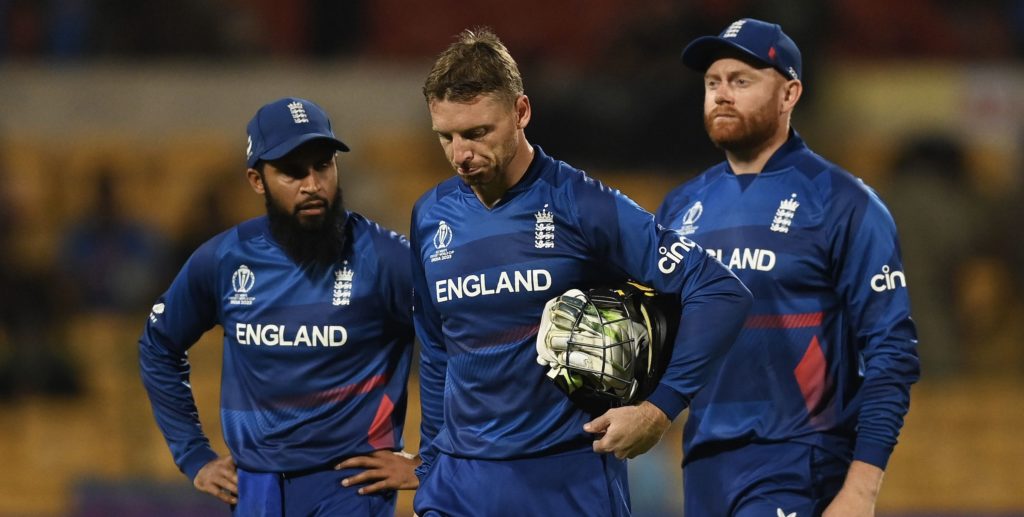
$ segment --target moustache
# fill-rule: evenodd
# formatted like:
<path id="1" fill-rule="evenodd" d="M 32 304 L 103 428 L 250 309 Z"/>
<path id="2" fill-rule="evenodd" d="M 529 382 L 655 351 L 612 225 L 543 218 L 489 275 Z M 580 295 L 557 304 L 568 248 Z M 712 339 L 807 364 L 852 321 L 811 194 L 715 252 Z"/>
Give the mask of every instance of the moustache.
<path id="1" fill-rule="evenodd" d="M 734 117 L 741 118 L 739 112 L 733 109 L 729 108 L 715 108 L 709 113 L 708 118 L 712 119 L 716 117 L 721 115 Z"/>
<path id="2" fill-rule="evenodd" d="M 297 205 L 294 211 L 297 213 L 302 210 L 306 209 L 313 208 L 325 207 L 329 205 L 327 199 L 317 196 L 315 196 Z"/>

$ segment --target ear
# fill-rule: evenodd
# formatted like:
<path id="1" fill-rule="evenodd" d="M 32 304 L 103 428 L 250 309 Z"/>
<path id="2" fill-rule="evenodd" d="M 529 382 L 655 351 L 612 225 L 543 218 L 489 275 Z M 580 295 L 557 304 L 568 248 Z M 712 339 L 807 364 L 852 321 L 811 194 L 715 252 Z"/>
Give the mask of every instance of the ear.
<path id="1" fill-rule="evenodd" d="M 798 80 L 788 80 L 783 86 L 783 95 L 781 100 L 782 104 L 781 109 L 782 113 L 791 113 L 802 95 L 802 82 Z"/>
<path id="2" fill-rule="evenodd" d="M 531 108 L 529 98 L 525 95 L 520 95 L 515 102 L 515 107 L 517 119 L 517 129 L 524 129 L 529 123 L 531 116 Z"/>
<path id="3" fill-rule="evenodd" d="M 265 186 L 262 177 L 257 169 L 249 168 L 246 171 L 247 180 L 255 193 L 262 195 L 265 193 Z"/>

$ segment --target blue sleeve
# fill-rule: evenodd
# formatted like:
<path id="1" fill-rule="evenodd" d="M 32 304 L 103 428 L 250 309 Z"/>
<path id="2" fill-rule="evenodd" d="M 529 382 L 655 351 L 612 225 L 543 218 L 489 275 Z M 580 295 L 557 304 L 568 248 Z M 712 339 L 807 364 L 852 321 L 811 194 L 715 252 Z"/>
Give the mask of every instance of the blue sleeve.
<path id="1" fill-rule="evenodd" d="M 739 334 L 752 302 L 752 295 L 736 276 L 692 241 L 679 233 L 656 224 L 654 217 L 619 192 L 588 178 L 578 184 L 572 197 L 575 201 L 580 227 L 589 240 L 597 257 L 601 257 L 624 274 L 663 293 L 676 293 L 681 301 L 680 327 L 674 343 L 670 362 L 659 384 L 648 400 L 672 419 L 689 406 L 690 401 L 716 371 L 725 355 Z"/>
<path id="2" fill-rule="evenodd" d="M 378 256 L 379 266 L 378 281 L 379 292 L 386 305 L 391 320 L 401 327 L 412 328 L 412 300 L 413 292 L 411 271 L 409 266 L 411 257 L 409 242 L 401 234 L 381 228 L 383 237 L 378 245 Z"/>
<path id="3" fill-rule="evenodd" d="M 447 368 L 447 353 L 445 348 L 440 315 L 429 296 L 430 291 L 426 284 L 424 265 L 418 255 L 420 248 L 417 226 L 417 210 L 413 210 L 411 236 L 413 253 L 412 264 L 413 290 L 413 318 L 417 337 L 420 342 L 420 387 L 421 409 L 420 450 L 421 465 L 415 471 L 420 480 L 428 473 L 437 454 L 437 450 L 433 443 L 444 423 L 444 393 Z"/>
<path id="4" fill-rule="evenodd" d="M 139 342 L 139 358 L 141 378 L 149 397 L 156 421 L 171 451 L 174 462 L 192 480 L 204 465 L 217 457 L 202 430 L 189 379 L 190 367 L 186 352 L 204 333 L 216 324 L 217 316 L 214 282 L 216 262 L 212 240 L 199 249 L 186 263 L 168 290 L 158 299 L 151 312 Z"/>
<path id="5" fill-rule="evenodd" d="M 857 394 L 860 402 L 854 458 L 884 469 L 895 445 L 909 405 L 910 386 L 919 378 L 920 370 L 916 348 L 917 340 L 915 327 L 910 317 L 909 295 L 906 287 L 895 224 L 887 209 L 874 193 L 864 189 L 845 196 L 841 193 L 836 196 L 839 218 L 832 226 L 834 230 L 832 257 L 838 291 L 844 302 L 860 357 L 863 382 Z"/>
<path id="6" fill-rule="evenodd" d="M 401 368 L 394 369 L 397 380 L 402 375 L 399 382 L 389 383 L 386 394 L 396 404 L 394 412 L 391 417 L 395 427 L 404 428 L 408 394 L 408 376 L 413 350 L 413 323 L 412 318 L 413 296 L 412 277 L 410 267 L 410 248 L 408 240 L 402 235 L 374 223 L 374 230 L 376 258 L 376 280 L 377 293 L 384 307 L 383 324 L 390 334 L 398 338 L 405 347 L 402 351 Z M 404 440 L 399 432 L 393 447 L 394 451 L 404 448 Z"/>
<path id="7" fill-rule="evenodd" d="M 655 213 L 655 222 L 660 225 L 666 224 L 666 220 L 670 215 L 668 212 L 671 206 L 675 206 L 675 199 L 683 187 L 677 187 L 677 188 L 669 192 L 663 200 L 661 204 Z"/>

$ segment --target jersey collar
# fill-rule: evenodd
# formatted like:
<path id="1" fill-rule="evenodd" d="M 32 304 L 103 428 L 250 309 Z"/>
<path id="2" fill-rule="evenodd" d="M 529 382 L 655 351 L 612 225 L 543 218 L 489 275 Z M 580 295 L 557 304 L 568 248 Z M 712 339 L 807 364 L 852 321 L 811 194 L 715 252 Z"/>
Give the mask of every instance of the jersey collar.
<path id="1" fill-rule="evenodd" d="M 762 172 L 770 172 L 785 169 L 795 165 L 799 160 L 799 156 L 807 147 L 801 136 L 791 127 L 787 141 L 778 149 L 773 154 L 766 163 Z"/>
<path id="2" fill-rule="evenodd" d="M 783 170 L 796 165 L 800 159 L 800 155 L 807 151 L 807 147 L 801 136 L 791 127 L 786 142 L 776 150 L 765 164 L 761 172 L 755 176 L 762 174 Z M 724 166 L 724 172 L 732 176 L 738 176 L 732 169 L 728 160 L 721 162 Z"/>

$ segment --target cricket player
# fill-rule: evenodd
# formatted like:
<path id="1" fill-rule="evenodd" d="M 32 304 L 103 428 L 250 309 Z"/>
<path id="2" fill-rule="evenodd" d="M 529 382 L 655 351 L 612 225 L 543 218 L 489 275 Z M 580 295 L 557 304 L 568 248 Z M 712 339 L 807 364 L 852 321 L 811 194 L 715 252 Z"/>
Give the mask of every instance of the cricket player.
<path id="1" fill-rule="evenodd" d="M 909 406 L 909 387 L 920 377 L 915 335 L 895 225 L 885 205 L 865 183 L 811 151 L 789 121 L 803 90 L 801 56 L 797 47 L 778 25 L 745 18 L 729 25 L 720 35 L 697 38 L 683 50 L 683 64 L 703 74 L 705 88 L 704 123 L 711 140 L 725 152 L 725 160 L 668 194 L 657 214 L 658 222 L 696 241 L 735 272 L 754 293 L 753 311 L 713 381 L 694 399 L 684 433 L 684 507 L 687 516 L 872 516 L 883 473 Z"/>
<path id="2" fill-rule="evenodd" d="M 682 234 L 655 226 L 653 217 L 623 195 L 530 144 L 524 134 L 532 113 L 515 60 L 489 29 L 465 30 L 437 59 L 423 86 L 433 128 L 456 175 L 425 193 L 414 206 L 411 227 L 415 296 L 414 321 L 422 347 L 420 368 L 422 409 L 420 484 L 413 506 L 419 516 L 577 515 L 622 516 L 630 514 L 625 460 L 652 447 L 713 371 L 738 332 L 749 307 L 749 292 L 728 270 Z M 654 392 L 642 403 L 591 416 L 577 407 L 545 375 L 549 368 L 538 364 L 535 340 L 545 302 L 572 287 L 584 289 L 632 278 L 680 298 L 683 323 L 666 372 Z"/>
<path id="3" fill-rule="evenodd" d="M 336 153 L 349 148 L 334 136 L 327 114 L 312 101 L 286 97 L 261 107 L 248 125 L 247 176 L 251 188 L 265 199 L 268 214 L 236 225 L 200 246 L 153 308 L 139 343 L 141 375 L 157 421 L 177 465 L 198 489 L 231 504 L 236 516 L 322 515 L 393 516 L 396 499 L 393 489 L 360 496 L 360 485 L 341 482 L 365 470 L 335 467 L 340 461 L 362 458 L 404 467 L 412 477 L 414 462 L 393 452 L 401 450 L 412 345 L 410 254 L 406 239 L 343 207 Z M 220 418 L 229 455 L 219 457 L 210 446 L 200 424 L 189 380 L 188 349 L 214 324 L 224 328 Z"/>

